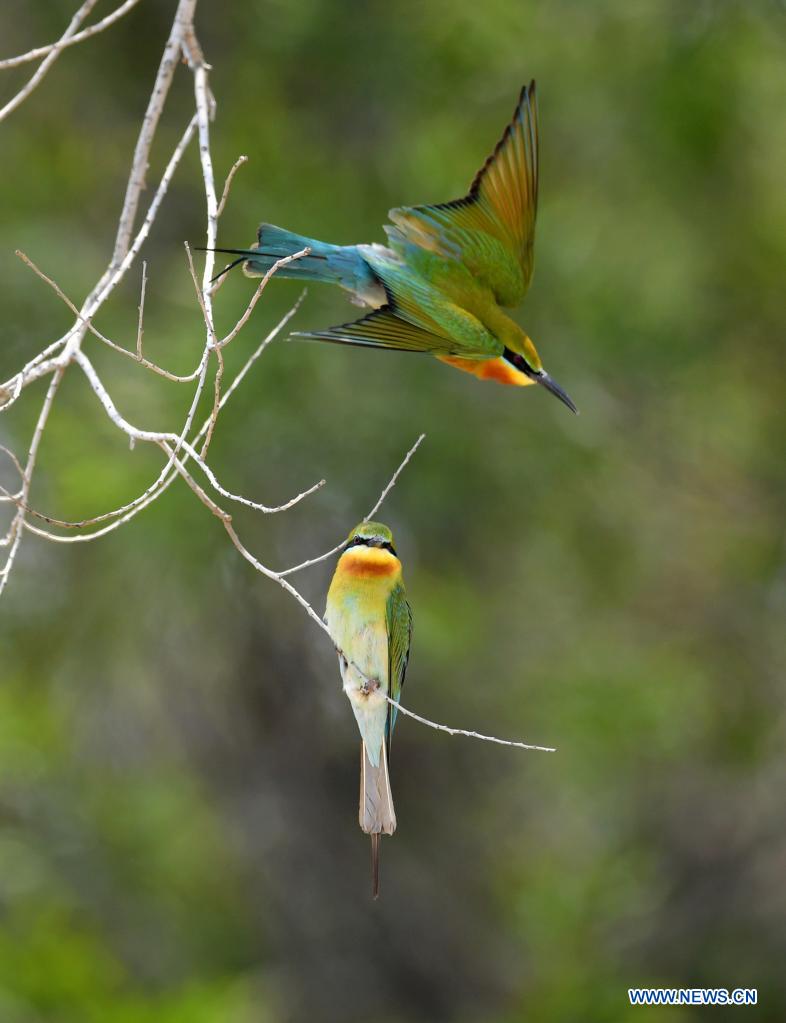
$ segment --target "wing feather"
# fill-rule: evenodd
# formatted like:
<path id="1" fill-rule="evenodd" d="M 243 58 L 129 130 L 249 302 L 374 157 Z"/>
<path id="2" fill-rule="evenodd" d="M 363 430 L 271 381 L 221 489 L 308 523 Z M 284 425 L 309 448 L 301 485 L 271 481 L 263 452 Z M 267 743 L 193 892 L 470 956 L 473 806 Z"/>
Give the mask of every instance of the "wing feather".
<path id="1" fill-rule="evenodd" d="M 392 699 L 399 701 L 408 664 L 412 631 L 412 616 L 403 585 L 399 583 L 391 592 L 387 602 L 386 613 L 388 640 L 388 666 L 389 692 Z M 397 713 L 396 709 L 388 704 L 387 738 L 389 743 L 395 723 Z"/>
<path id="2" fill-rule="evenodd" d="M 523 299 L 532 276 L 534 235 L 538 192 L 538 133 L 535 82 L 531 81 L 522 91 L 512 119 L 494 150 L 477 173 L 465 197 L 445 203 L 392 209 L 388 215 L 396 228 L 389 232 L 392 246 L 401 245 L 400 238 L 425 250 L 466 266 L 475 277 L 488 286 L 502 306 L 517 306 Z"/>
<path id="3" fill-rule="evenodd" d="M 428 352 L 447 355 L 464 353 L 462 344 L 454 339 L 435 334 L 416 324 L 397 316 L 390 306 L 385 306 L 358 320 L 321 331 L 303 332 L 293 332 L 293 337 L 326 341 L 336 343 L 414 352 Z"/>

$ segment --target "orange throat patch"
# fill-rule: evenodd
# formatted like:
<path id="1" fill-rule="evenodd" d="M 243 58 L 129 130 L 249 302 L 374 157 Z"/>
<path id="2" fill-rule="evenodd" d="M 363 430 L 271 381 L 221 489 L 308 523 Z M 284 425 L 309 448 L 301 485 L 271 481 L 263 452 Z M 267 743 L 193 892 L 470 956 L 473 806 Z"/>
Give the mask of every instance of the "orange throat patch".
<path id="1" fill-rule="evenodd" d="M 399 559 L 385 549 L 372 547 L 353 547 L 342 555 L 339 565 L 340 571 L 356 578 L 375 578 L 391 576 L 401 569 Z"/>
<path id="2" fill-rule="evenodd" d="M 517 386 L 527 386 L 534 382 L 526 375 L 506 361 L 503 357 L 479 360 L 464 359 L 456 356 L 436 355 L 439 360 L 458 369 L 471 374 L 482 380 L 489 380 L 506 385 Z"/>

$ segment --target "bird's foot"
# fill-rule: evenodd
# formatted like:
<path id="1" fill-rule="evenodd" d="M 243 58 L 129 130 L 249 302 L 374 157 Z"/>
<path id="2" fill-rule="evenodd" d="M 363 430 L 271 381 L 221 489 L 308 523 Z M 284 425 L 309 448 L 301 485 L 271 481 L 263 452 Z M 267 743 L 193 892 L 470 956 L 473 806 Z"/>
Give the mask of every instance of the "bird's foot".
<path id="1" fill-rule="evenodd" d="M 376 679 L 370 679 L 368 680 L 364 680 L 359 688 L 362 695 L 367 696 L 376 691 L 380 688 L 380 682 Z"/>

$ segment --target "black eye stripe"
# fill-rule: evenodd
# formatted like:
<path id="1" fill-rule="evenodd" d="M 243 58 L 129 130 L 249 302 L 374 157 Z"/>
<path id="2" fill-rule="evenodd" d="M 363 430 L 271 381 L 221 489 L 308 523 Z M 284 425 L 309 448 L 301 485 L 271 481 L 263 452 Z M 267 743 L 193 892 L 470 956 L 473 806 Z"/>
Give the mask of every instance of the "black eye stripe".
<path id="1" fill-rule="evenodd" d="M 537 379 L 541 372 L 535 370 L 530 367 L 522 356 L 505 347 L 503 353 L 503 358 L 517 369 L 532 379 Z"/>
<path id="2" fill-rule="evenodd" d="M 387 541 L 381 541 L 372 537 L 354 536 L 349 542 L 346 549 L 356 546 L 362 545 L 372 547 L 378 547 L 389 551 L 393 556 L 397 557 L 396 551 L 391 542 Z"/>

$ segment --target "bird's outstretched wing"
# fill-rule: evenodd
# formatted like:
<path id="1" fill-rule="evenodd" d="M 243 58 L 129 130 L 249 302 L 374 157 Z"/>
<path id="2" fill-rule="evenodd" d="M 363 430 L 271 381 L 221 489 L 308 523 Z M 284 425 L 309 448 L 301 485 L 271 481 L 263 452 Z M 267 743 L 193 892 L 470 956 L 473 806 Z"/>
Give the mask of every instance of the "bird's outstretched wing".
<path id="1" fill-rule="evenodd" d="M 514 115 L 493 152 L 476 175 L 465 198 L 441 204 L 394 208 L 388 213 L 395 228 L 386 228 L 392 247 L 400 250 L 409 244 L 465 266 L 472 275 L 490 288 L 501 306 L 518 306 L 526 293 L 533 270 L 533 249 L 538 187 L 538 130 L 534 79 L 523 88 Z"/>
<path id="2" fill-rule="evenodd" d="M 415 352 L 428 352 L 440 354 L 463 354 L 463 347 L 460 342 L 431 332 L 419 325 L 399 317 L 389 305 L 383 307 L 358 320 L 319 331 L 305 332 L 293 332 L 292 337 L 326 341 L 336 343 Z M 466 357 L 477 357 L 477 353 L 471 353 Z"/>
<path id="3" fill-rule="evenodd" d="M 412 630 L 412 616 L 403 585 L 399 584 L 392 590 L 387 602 L 386 612 L 388 641 L 388 664 L 389 696 L 399 702 L 408 663 Z M 389 744 L 395 723 L 397 712 L 396 708 L 388 705 L 387 738 Z"/>

